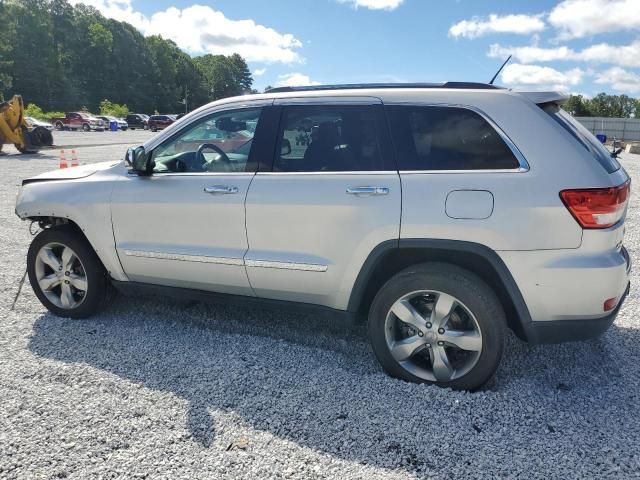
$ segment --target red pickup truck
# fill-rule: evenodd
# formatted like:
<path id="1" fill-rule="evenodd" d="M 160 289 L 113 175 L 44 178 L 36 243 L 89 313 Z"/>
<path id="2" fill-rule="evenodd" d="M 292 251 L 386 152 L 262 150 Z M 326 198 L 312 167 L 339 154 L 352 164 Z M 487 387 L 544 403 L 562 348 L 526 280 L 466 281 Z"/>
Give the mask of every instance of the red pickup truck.
<path id="1" fill-rule="evenodd" d="M 57 130 L 76 130 L 80 129 L 87 131 L 95 130 L 100 131 L 104 130 L 105 126 L 103 121 L 85 112 L 67 112 L 64 117 L 55 117 L 51 118 L 51 122 Z"/>

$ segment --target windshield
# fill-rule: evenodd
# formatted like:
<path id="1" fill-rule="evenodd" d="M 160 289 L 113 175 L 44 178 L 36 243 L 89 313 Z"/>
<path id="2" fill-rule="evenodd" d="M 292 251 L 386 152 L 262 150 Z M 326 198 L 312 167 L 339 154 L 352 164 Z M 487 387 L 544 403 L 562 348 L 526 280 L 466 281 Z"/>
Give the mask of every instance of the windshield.
<path id="1" fill-rule="evenodd" d="M 620 169 L 620 165 L 617 161 L 597 138 L 579 122 L 570 115 L 555 104 L 547 104 L 542 109 L 547 113 L 584 148 L 589 152 L 608 173 L 612 173 Z"/>

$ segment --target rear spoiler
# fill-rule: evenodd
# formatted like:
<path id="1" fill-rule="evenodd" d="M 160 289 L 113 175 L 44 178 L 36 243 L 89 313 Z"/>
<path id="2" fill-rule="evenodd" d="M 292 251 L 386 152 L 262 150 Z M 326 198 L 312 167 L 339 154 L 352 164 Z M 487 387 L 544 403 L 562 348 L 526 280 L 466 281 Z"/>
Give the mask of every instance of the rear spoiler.
<path id="1" fill-rule="evenodd" d="M 549 91 L 546 92 L 542 91 L 533 92 L 521 91 L 517 91 L 515 92 L 527 98 L 533 102 L 539 105 L 554 103 L 559 105 L 565 103 L 569 98 L 569 94 L 557 92 Z"/>

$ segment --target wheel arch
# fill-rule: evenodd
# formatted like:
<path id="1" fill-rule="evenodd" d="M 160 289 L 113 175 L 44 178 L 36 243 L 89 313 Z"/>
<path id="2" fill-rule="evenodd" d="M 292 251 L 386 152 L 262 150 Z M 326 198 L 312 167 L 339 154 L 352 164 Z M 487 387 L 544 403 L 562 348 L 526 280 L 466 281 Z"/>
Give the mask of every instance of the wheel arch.
<path id="1" fill-rule="evenodd" d="M 92 243 L 86 234 L 84 229 L 77 223 L 74 220 L 67 217 L 49 216 L 30 216 L 23 219 L 37 223 L 41 230 L 52 228 L 64 228 L 83 238 L 87 243 L 95 252 L 102 265 L 106 269 L 105 263 L 100 256 L 100 253 L 93 247 Z"/>
<path id="2" fill-rule="evenodd" d="M 359 318 L 366 318 L 370 306 L 376 294 L 389 278 L 403 269 L 415 264 L 433 261 L 452 264 L 468 270 L 482 278 L 496 293 L 504 309 L 508 325 L 522 340 L 535 341 L 530 332 L 531 317 L 521 292 L 507 267 L 495 251 L 481 244 L 472 242 L 441 239 L 401 239 L 381 243 L 372 251 L 363 265 L 356 279 L 348 304 L 348 310 L 357 314 Z"/>

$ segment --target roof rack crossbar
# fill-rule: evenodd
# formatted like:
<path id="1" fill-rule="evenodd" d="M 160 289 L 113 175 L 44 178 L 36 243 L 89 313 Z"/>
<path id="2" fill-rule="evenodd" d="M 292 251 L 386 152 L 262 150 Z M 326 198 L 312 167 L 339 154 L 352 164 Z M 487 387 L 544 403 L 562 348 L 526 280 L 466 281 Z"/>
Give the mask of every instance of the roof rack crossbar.
<path id="1" fill-rule="evenodd" d="M 265 92 L 268 93 L 301 92 L 310 91 L 338 90 L 379 89 L 426 89 L 431 88 L 468 89 L 496 89 L 501 88 L 496 86 L 484 83 L 468 82 L 445 82 L 443 83 L 373 83 L 351 84 L 322 85 L 302 86 L 288 86 L 271 88 Z"/>

